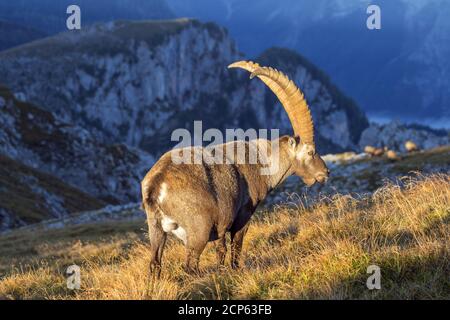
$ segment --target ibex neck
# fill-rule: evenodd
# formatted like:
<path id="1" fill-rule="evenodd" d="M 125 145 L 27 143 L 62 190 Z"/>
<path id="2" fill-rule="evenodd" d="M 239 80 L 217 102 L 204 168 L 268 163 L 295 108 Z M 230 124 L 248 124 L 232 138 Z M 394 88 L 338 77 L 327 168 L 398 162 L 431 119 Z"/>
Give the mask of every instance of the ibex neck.
<path id="1" fill-rule="evenodd" d="M 260 177 L 267 189 L 267 193 L 274 189 L 285 181 L 289 176 L 293 174 L 292 164 L 292 160 L 289 155 L 284 142 L 283 138 L 271 141 L 265 140 L 260 140 L 259 143 L 263 143 L 267 145 L 267 150 L 265 154 L 264 169 L 260 173 Z"/>
<path id="2" fill-rule="evenodd" d="M 286 150 L 280 142 L 279 139 L 271 142 L 273 151 L 271 154 L 271 161 L 274 172 L 269 176 L 268 182 L 271 191 L 283 183 L 287 178 L 293 174 L 292 162 Z M 278 147 L 274 145 L 275 141 L 278 143 Z"/>
<path id="3" fill-rule="evenodd" d="M 249 146 L 253 147 L 257 147 L 259 161 L 258 165 L 239 165 L 241 173 L 245 176 L 249 183 L 248 184 L 250 196 L 254 205 L 265 199 L 270 192 L 284 182 L 289 176 L 293 174 L 292 161 L 287 149 L 286 143 L 283 138 L 271 141 L 262 139 L 253 141 Z"/>

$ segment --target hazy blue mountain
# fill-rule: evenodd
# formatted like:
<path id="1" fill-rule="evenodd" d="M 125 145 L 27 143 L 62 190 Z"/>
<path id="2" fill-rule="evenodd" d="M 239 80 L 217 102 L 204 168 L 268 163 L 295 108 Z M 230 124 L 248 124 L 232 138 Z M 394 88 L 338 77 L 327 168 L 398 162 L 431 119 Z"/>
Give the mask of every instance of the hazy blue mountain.
<path id="1" fill-rule="evenodd" d="M 450 124 L 445 118 L 450 119 L 450 18 L 450 1 L 438 0 L 380 0 L 375 3 L 381 7 L 382 21 L 382 30 L 368 30 L 366 26 L 368 0 L 261 0 L 257 1 L 245 0 L 222 0 L 218 1 L 198 0 L 167 0 L 169 5 L 176 15 L 194 17 L 204 20 L 211 20 L 227 27 L 237 42 L 239 49 L 250 55 L 256 55 L 265 49 L 274 45 L 295 49 L 325 71 L 341 89 L 357 101 L 359 105 L 371 115 L 406 120 L 417 120 L 431 122 L 435 119 L 439 119 L 441 124 Z"/>
<path id="2" fill-rule="evenodd" d="M 0 0 L 0 19 L 35 28 L 48 33 L 54 33 L 65 30 L 67 17 L 66 10 L 68 6 L 74 4 L 81 7 L 82 24 L 90 24 L 94 22 L 103 22 L 123 19 L 128 20 L 159 19 L 165 19 L 174 17 L 164 0 L 56 0 Z"/>

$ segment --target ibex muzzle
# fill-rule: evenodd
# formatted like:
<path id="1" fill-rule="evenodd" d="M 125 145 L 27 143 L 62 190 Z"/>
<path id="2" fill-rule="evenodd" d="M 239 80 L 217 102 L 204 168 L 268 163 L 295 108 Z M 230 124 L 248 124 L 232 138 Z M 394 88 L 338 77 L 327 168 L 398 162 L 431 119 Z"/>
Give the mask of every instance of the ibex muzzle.
<path id="1" fill-rule="evenodd" d="M 143 206 L 147 215 L 151 250 L 150 270 L 159 276 L 162 256 L 167 233 L 172 233 L 184 242 L 186 250 L 186 262 L 185 266 L 188 271 L 197 271 L 200 256 L 208 241 L 219 240 L 216 246 L 219 266 L 224 264 L 226 252 L 226 233 L 231 232 L 231 267 L 238 267 L 241 248 L 248 227 L 248 223 L 259 203 L 275 188 L 291 175 L 298 175 L 309 187 L 316 182 L 325 183 L 329 174 L 329 170 L 315 148 L 313 123 L 310 111 L 302 93 L 295 84 L 282 73 L 272 68 L 262 67 L 253 62 L 242 61 L 230 64 L 229 68 L 241 68 L 251 72 L 251 78 L 256 76 L 264 82 L 278 98 L 288 114 L 295 136 L 285 136 L 272 141 L 261 139 L 248 142 L 237 141 L 215 146 L 206 152 L 213 153 L 221 152 L 228 147 L 244 150 L 247 155 L 255 149 L 267 150 L 256 163 L 232 163 L 224 162 L 217 164 L 204 161 L 199 164 L 173 163 L 170 151 L 163 155 L 146 175 L 142 182 Z M 261 169 L 267 165 L 276 163 L 275 169 L 269 174 L 261 174 Z M 183 148 L 181 152 L 205 151 L 205 148 L 198 147 Z"/>

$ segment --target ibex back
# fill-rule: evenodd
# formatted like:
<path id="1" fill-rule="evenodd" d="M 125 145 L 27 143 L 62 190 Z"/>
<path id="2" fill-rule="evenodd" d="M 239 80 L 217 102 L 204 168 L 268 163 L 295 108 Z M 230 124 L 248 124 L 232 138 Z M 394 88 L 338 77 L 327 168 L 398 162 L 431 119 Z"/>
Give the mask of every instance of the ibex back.
<path id="1" fill-rule="evenodd" d="M 242 68 L 252 73 L 250 78 L 258 77 L 274 92 L 286 110 L 294 131 L 294 136 L 285 136 L 272 141 L 260 139 L 248 142 L 238 141 L 206 148 L 195 147 L 173 150 L 163 155 L 146 175 L 141 184 L 142 188 L 143 205 L 147 216 L 151 249 L 150 271 L 159 276 L 161 268 L 161 262 L 167 233 L 171 233 L 183 241 L 186 248 L 186 271 L 198 271 L 199 258 L 208 241 L 218 240 L 216 248 L 219 266 L 224 264 L 226 253 L 226 233 L 231 232 L 231 267 L 238 267 L 243 240 L 247 230 L 249 221 L 259 203 L 276 187 L 291 175 L 298 175 L 309 187 L 317 182 L 325 183 L 330 173 L 324 162 L 316 152 L 314 143 L 313 124 L 309 108 L 300 90 L 282 73 L 272 68 L 262 67 L 252 62 L 241 61 L 228 66 Z M 203 157 L 200 162 L 180 163 L 173 161 L 174 152 L 181 154 L 189 154 L 193 158 L 197 152 L 223 161 L 205 161 Z M 258 156 L 256 163 L 248 161 L 255 152 Z M 263 170 L 268 167 L 272 169 L 269 174 L 262 174 Z M 246 161 L 235 161 L 242 155 Z M 227 150 L 233 150 L 231 156 Z M 244 155 L 236 153 L 243 151 Z"/>

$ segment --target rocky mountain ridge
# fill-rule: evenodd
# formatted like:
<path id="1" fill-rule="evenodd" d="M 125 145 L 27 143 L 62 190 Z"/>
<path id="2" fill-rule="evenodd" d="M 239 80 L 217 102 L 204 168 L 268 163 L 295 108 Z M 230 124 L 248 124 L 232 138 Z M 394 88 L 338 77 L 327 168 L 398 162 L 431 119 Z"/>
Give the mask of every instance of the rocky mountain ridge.
<path id="1" fill-rule="evenodd" d="M 47 36 L 44 32 L 28 27 L 1 20 L 0 18 L 0 51 L 35 40 Z"/>
<path id="2" fill-rule="evenodd" d="M 171 146 L 170 135 L 175 128 L 192 128 L 193 120 L 203 120 L 203 128 L 280 128 L 284 134 L 291 131 L 286 116 L 271 92 L 258 80 L 250 81 L 244 72 L 226 69 L 227 64 L 243 58 L 226 30 L 210 23 L 203 24 L 193 20 L 182 19 L 168 21 L 118 22 L 95 26 L 79 32 L 68 32 L 0 53 L 0 78 L 13 90 L 20 93 L 25 99 L 45 108 L 64 121 L 77 124 L 101 137 L 107 144 L 116 141 L 141 148 L 153 154 L 157 154 Z M 367 119 L 351 100 L 341 93 L 322 72 L 298 54 L 287 49 L 273 48 L 265 52 L 255 60 L 277 67 L 288 74 L 303 90 L 310 104 L 317 128 L 319 147 L 324 152 L 356 149 L 360 133 L 368 124 Z"/>
<path id="3" fill-rule="evenodd" d="M 87 0 L 17 0 L 13 1 L 5 0 L 0 0 L 0 20 L 4 20 L 20 26 L 29 27 L 50 35 L 67 30 L 66 25 L 66 20 L 69 15 L 65 12 L 70 5 L 75 5 L 80 6 L 82 27 L 90 25 L 94 23 L 105 22 L 122 19 L 131 19 L 135 20 L 150 19 L 166 19 L 174 17 L 165 0 L 134 0 L 130 1 L 118 0 L 97 0 L 95 1 Z"/>

